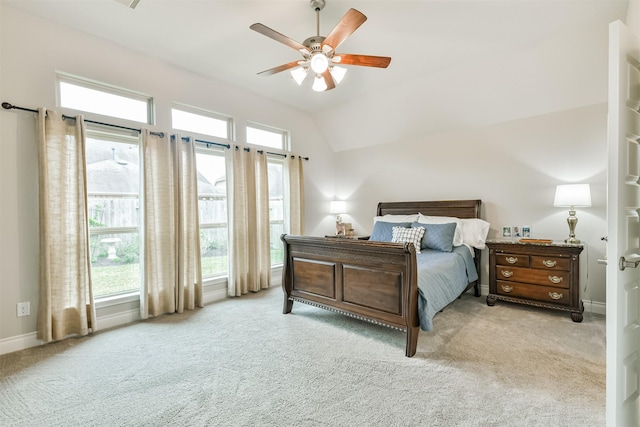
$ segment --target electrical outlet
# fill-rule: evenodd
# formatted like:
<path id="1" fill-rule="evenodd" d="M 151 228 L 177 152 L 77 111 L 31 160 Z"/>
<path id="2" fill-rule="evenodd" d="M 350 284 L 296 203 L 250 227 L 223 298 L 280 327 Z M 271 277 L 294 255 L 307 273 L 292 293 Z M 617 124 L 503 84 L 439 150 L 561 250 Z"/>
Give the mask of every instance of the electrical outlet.
<path id="1" fill-rule="evenodd" d="M 17 303 L 17 317 L 29 316 L 30 314 L 30 302 L 19 302 L 21 303 Z"/>

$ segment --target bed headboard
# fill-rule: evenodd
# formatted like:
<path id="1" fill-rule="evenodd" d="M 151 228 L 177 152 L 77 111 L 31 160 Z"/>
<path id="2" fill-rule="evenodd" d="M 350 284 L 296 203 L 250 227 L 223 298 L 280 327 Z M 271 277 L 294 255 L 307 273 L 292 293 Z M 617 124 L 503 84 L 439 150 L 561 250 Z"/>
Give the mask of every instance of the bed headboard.
<path id="1" fill-rule="evenodd" d="M 450 200 L 448 201 L 421 201 L 399 202 L 379 202 L 377 209 L 377 216 L 381 216 L 386 214 L 401 215 L 420 213 L 424 215 L 437 216 L 446 216 L 462 218 L 480 218 L 480 214 L 481 200 Z"/>

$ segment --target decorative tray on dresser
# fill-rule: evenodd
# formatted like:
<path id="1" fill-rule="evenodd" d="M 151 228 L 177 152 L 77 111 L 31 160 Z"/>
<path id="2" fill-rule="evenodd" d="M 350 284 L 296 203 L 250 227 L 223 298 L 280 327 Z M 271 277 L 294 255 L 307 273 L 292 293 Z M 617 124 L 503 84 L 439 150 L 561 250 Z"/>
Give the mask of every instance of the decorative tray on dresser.
<path id="1" fill-rule="evenodd" d="M 489 249 L 489 294 L 486 301 L 489 306 L 493 306 L 497 300 L 505 301 L 570 312 L 571 319 L 575 322 L 582 322 L 584 309 L 579 290 L 579 257 L 584 245 L 558 242 L 546 243 L 524 242 L 508 240 L 490 240 L 485 243 Z"/>

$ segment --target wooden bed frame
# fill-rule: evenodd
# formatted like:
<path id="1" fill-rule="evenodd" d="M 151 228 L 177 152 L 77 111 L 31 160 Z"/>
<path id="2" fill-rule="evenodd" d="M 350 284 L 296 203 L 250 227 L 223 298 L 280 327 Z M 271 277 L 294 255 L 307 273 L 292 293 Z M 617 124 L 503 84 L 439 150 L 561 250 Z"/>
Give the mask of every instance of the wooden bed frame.
<path id="1" fill-rule="evenodd" d="M 353 239 L 282 235 L 284 246 L 283 282 L 284 300 L 283 313 L 291 313 L 294 301 L 301 302 L 337 312 L 366 321 L 406 331 L 406 357 L 412 357 L 416 353 L 419 330 L 417 268 L 415 249 L 412 244 L 377 242 Z M 388 214 L 399 215 L 421 213 L 425 215 L 446 216 L 462 218 L 480 218 L 481 200 L 455 200 L 449 201 L 398 202 L 378 203 L 377 216 Z M 469 284 L 463 293 L 474 286 L 476 296 L 480 296 L 478 281 Z M 476 248 L 475 253 L 476 268 L 479 274 L 480 253 Z"/>

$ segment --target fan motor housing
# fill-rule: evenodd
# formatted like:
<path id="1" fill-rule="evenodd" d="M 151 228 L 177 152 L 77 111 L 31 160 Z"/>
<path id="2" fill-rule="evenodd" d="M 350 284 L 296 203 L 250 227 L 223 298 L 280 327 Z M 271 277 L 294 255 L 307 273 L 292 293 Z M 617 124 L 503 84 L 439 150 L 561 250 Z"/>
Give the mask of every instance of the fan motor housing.
<path id="1" fill-rule="evenodd" d="M 325 40 L 325 37 L 321 36 L 312 36 L 303 41 L 303 45 L 309 48 L 311 52 L 315 52 L 322 51 L 321 43 Z"/>
<path id="2" fill-rule="evenodd" d="M 313 10 L 318 11 L 323 9 L 325 5 L 325 0 L 310 0 L 310 6 L 311 6 Z"/>

